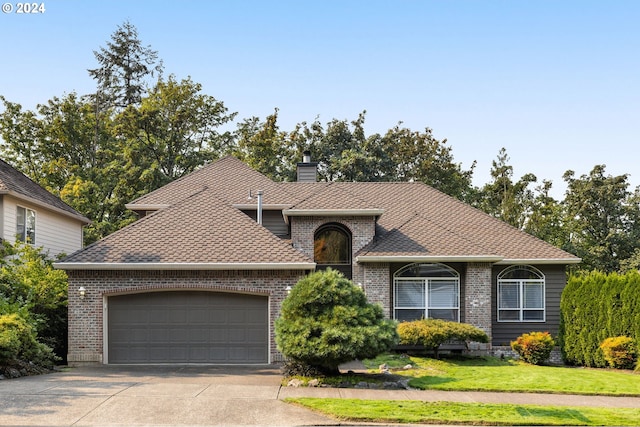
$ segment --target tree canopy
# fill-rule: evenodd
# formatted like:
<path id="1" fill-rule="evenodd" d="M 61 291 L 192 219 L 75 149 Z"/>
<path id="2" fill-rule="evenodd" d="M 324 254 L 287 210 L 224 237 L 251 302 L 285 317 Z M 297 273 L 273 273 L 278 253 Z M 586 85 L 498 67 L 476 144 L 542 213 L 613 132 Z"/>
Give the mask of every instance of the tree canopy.
<path id="1" fill-rule="evenodd" d="M 506 149 L 501 149 L 492 165 L 490 182 L 478 187 L 472 184 L 475 162 L 467 171 L 455 160 L 453 147 L 445 140 L 435 138 L 431 129 L 413 130 L 400 123 L 384 132 L 368 134 L 366 130 L 366 110 L 352 120 L 333 118 L 324 123 L 317 119 L 300 122 L 291 129 L 283 129 L 278 122 L 278 109 L 265 118 L 251 117 L 235 121 L 239 113 L 229 111 L 222 101 L 203 92 L 202 86 L 190 78 L 163 77 L 164 66 L 157 51 L 142 42 L 134 25 L 127 21 L 118 27 L 104 47 L 94 52 L 98 66 L 87 70 L 96 83 L 95 93 L 86 94 L 70 93 L 44 101 L 33 110 L 23 109 L 19 103 L 0 97 L 0 156 L 94 222 L 85 231 L 85 243 L 91 243 L 132 222 L 136 217 L 124 207 L 126 203 L 227 154 L 232 154 L 275 181 L 293 181 L 296 176 L 296 166 L 307 149 L 318 164 L 318 177 L 325 181 L 419 181 L 466 202 L 520 229 L 584 258 L 581 269 L 626 270 L 640 267 L 640 189 L 629 190 L 628 175 L 612 176 L 606 174 L 604 165 L 596 165 L 590 174 L 578 177 L 570 170 L 564 176 L 567 188 L 563 201 L 551 197 L 552 183 L 527 172 L 517 178 Z"/>

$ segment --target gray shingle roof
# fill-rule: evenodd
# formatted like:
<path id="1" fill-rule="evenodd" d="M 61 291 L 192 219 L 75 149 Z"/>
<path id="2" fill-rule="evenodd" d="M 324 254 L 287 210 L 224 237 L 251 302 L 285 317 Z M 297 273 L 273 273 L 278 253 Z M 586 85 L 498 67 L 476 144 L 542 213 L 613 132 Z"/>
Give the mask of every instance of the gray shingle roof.
<path id="1" fill-rule="evenodd" d="M 264 191 L 263 204 L 280 204 L 290 202 L 291 196 L 287 194 L 283 187 L 248 166 L 239 160 L 231 156 L 227 156 L 203 167 L 190 174 L 185 176 L 135 200 L 126 206 L 135 211 L 137 206 L 172 205 L 206 188 L 210 189 L 216 193 L 220 199 L 224 200 L 231 204 L 247 204 L 256 203 L 256 198 L 248 200 L 249 192 L 254 196 L 259 189 Z"/>
<path id="2" fill-rule="evenodd" d="M 374 261 L 380 258 L 423 257 L 427 258 L 466 259 L 482 258 L 487 261 L 530 261 L 567 263 L 578 262 L 578 258 L 422 183 L 357 183 L 351 182 L 329 183 L 275 183 L 233 157 L 226 157 L 132 202 L 128 207 L 142 209 L 146 206 L 169 206 L 119 231 L 99 242 L 67 258 L 64 262 L 151 263 L 245 263 L 268 263 L 277 264 L 314 262 L 290 246 L 289 242 L 279 239 L 233 206 L 254 204 L 256 199 L 248 200 L 249 191 L 264 190 L 263 204 L 282 205 L 296 212 L 322 210 L 358 210 L 383 212 L 377 221 L 376 238 L 356 255 L 361 262 Z"/>
<path id="3" fill-rule="evenodd" d="M 246 269 L 248 265 L 277 264 L 299 264 L 312 269 L 313 261 L 273 234 L 240 211 L 232 207 L 210 190 L 205 189 L 172 206 L 148 216 L 65 258 L 63 263 L 122 263 L 134 265 L 147 264 L 172 264 L 176 266 L 180 264 L 243 264 Z M 270 269 L 279 267 L 271 265 Z"/>
<path id="4" fill-rule="evenodd" d="M 89 223 L 90 221 L 57 197 L 30 179 L 25 175 L 2 160 L 0 160 L 0 194 L 9 194 L 13 196 L 51 209 L 85 223 Z"/>

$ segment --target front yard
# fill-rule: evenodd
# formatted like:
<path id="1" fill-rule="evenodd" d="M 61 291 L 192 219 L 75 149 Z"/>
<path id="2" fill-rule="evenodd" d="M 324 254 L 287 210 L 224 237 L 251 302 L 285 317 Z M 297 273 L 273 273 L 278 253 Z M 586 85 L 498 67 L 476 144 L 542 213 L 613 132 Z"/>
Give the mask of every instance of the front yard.
<path id="1" fill-rule="evenodd" d="M 377 369 L 379 365 L 386 363 L 393 373 L 412 377 L 409 384 L 412 388 L 465 391 L 529 392 L 619 396 L 640 396 L 640 376 L 631 371 L 619 370 L 578 368 L 551 366 L 536 366 L 510 359 L 501 359 L 492 357 L 447 359 L 437 360 L 428 358 L 412 357 L 407 358 L 399 355 L 384 355 L 376 359 L 365 361 L 365 366 L 372 370 Z M 404 370 L 400 368 L 410 363 L 414 369 Z"/>
<path id="2" fill-rule="evenodd" d="M 627 371 L 528 365 L 517 361 L 494 358 L 465 358 L 438 360 L 416 357 L 409 358 L 396 355 L 386 355 L 373 360 L 364 361 L 367 367 L 375 374 L 381 364 L 386 364 L 393 374 L 411 377 L 409 384 L 411 388 L 468 391 L 519 392 L 620 396 L 640 396 L 640 375 Z M 364 422 L 474 424 L 493 425 L 640 425 L 640 411 L 636 408 L 606 408 L 466 403 L 438 402 L 299 398 L 290 401 L 345 420 Z M 409 364 L 413 365 L 411 369 L 402 369 Z M 335 382 L 335 378 L 326 382 Z"/>

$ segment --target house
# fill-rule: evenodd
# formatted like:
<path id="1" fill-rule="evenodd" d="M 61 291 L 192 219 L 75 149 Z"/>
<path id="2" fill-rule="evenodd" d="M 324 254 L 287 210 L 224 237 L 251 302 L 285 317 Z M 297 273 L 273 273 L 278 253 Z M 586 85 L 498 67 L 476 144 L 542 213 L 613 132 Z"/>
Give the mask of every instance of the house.
<path id="1" fill-rule="evenodd" d="M 232 364 L 267 363 L 282 360 L 274 340 L 274 323 L 287 292 L 308 272 L 329 267 L 338 269 L 363 288 L 370 302 L 381 304 L 387 317 L 404 320 L 432 317 L 470 323 L 483 329 L 492 338 L 483 351 L 499 350 L 520 334 L 534 330 L 557 332 L 559 324 L 559 300 L 566 281 L 565 266 L 581 260 L 422 183 L 315 182 L 317 165 L 307 157 L 298 166 L 298 182 L 275 183 L 233 157 L 225 157 L 138 199 L 126 206 L 140 215 L 141 219 L 55 264 L 69 274 L 69 363 L 228 363 Z"/>
<path id="2" fill-rule="evenodd" d="M 0 238 L 12 243 L 16 241 L 25 242 L 44 249 L 45 253 L 52 257 L 75 252 L 83 247 L 83 226 L 89 224 L 90 220 L 79 213 L 23 174 L 4 161 L 0 159 Z"/>

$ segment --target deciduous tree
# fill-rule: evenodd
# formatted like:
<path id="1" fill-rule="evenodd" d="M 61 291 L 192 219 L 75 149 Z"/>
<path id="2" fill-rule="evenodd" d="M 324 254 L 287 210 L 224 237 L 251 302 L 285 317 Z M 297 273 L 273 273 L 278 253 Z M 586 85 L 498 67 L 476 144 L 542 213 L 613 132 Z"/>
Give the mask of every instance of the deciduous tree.
<path id="1" fill-rule="evenodd" d="M 619 271 L 621 261 L 631 258 L 640 245 L 637 241 L 640 215 L 637 194 L 629 191 L 628 177 L 626 174 L 617 176 L 607 175 L 605 171 L 605 165 L 596 165 L 589 174 L 576 179 L 574 171 L 568 170 L 563 177 L 568 186 L 564 201 L 567 217 L 567 228 L 570 234 L 566 248 L 582 258 L 583 269 L 595 269 L 607 272 Z"/>

